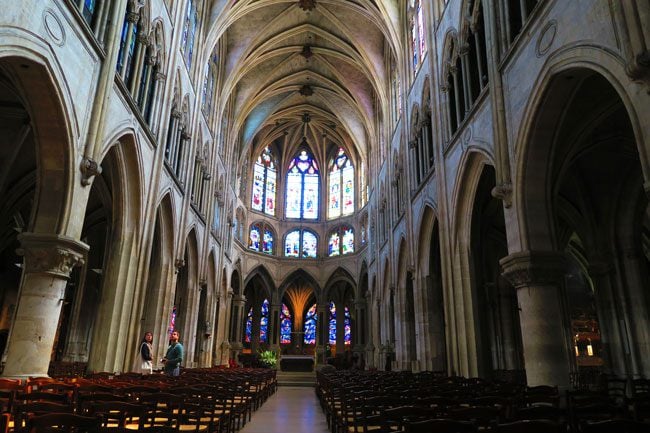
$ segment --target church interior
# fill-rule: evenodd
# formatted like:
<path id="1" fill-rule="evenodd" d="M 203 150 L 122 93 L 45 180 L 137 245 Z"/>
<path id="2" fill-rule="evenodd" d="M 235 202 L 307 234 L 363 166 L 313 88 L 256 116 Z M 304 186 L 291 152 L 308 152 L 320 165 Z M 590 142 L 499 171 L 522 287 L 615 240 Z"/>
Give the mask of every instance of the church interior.
<path id="1" fill-rule="evenodd" d="M 332 396 L 349 386 L 455 385 L 470 387 L 505 384 L 520 390 L 551 389 L 558 407 L 577 406 L 570 392 L 598 392 L 637 423 L 650 420 L 650 2 L 637 0 L 26 0 L 0 2 L 0 313 L 0 406 L 10 415 L 1 390 L 39 378 L 126 376 L 140 368 L 140 343 L 145 332 L 152 332 L 152 370 L 162 370 L 171 331 L 179 332 L 184 351 L 181 376 L 238 374 L 260 387 L 244 412 L 210 431 L 235 431 L 276 389 L 276 374 L 260 368 L 268 355 L 279 369 L 318 370 L 316 390 L 331 432 L 366 432 L 340 413 Z M 560 419 L 574 431 L 593 431 L 569 417 Z"/>

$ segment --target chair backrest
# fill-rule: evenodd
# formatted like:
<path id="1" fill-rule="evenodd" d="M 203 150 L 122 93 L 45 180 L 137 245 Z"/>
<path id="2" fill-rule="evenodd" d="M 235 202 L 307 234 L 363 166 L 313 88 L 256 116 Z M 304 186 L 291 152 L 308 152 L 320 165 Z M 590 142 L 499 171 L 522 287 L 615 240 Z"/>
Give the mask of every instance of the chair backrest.
<path id="1" fill-rule="evenodd" d="M 100 420 L 94 417 L 89 417 L 66 413 L 52 413 L 30 418 L 28 425 L 28 429 L 29 433 L 51 433 L 55 432 L 78 433 L 95 433 L 99 432 Z"/>
<path id="2" fill-rule="evenodd" d="M 478 431 L 476 426 L 473 424 L 468 422 L 442 419 L 431 420 L 409 423 L 407 425 L 407 432 L 412 433 L 428 433 L 432 432 L 441 433 L 473 433 Z"/>
<path id="3" fill-rule="evenodd" d="M 498 424 L 496 427 L 496 432 L 503 433 L 565 433 L 567 430 L 566 425 L 557 423 L 547 420 L 520 420 L 512 423 Z"/>
<path id="4" fill-rule="evenodd" d="M 609 420 L 605 421 L 581 424 L 581 431 L 585 433 L 646 433 L 650 432 L 650 423 L 619 419 L 614 420 Z"/>
<path id="5" fill-rule="evenodd" d="M 556 407 L 552 406 L 533 406 L 531 407 L 526 407 L 518 409 L 515 414 L 515 418 L 518 420 L 549 420 L 559 422 L 561 417 L 563 416 L 563 411 Z"/>

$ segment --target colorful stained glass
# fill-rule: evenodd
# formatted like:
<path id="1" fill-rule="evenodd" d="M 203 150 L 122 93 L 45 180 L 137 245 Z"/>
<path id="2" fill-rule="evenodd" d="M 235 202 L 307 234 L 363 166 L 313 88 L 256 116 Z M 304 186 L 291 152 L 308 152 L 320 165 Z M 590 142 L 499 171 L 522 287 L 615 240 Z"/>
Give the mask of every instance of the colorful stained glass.
<path id="1" fill-rule="evenodd" d="M 348 160 L 345 165 L 342 171 L 343 186 L 342 197 L 342 204 L 343 202 L 342 211 L 342 215 L 351 215 L 354 211 L 354 170 L 350 161 Z"/>
<path id="2" fill-rule="evenodd" d="M 426 49 L 426 41 L 424 29 L 424 20 L 421 2 L 422 1 L 418 2 L 417 13 L 418 28 L 419 44 L 419 53 L 420 59 L 423 59 Z"/>
<path id="3" fill-rule="evenodd" d="M 335 232 L 331 234 L 329 241 L 328 251 L 330 257 L 339 255 L 340 253 L 340 238 L 338 232 Z"/>
<path id="4" fill-rule="evenodd" d="M 300 253 L 300 231 L 296 230 L 291 232 L 286 235 L 285 244 L 285 256 L 290 257 L 299 257 Z"/>
<path id="5" fill-rule="evenodd" d="M 354 233 L 352 228 L 347 227 L 343 229 L 342 244 L 342 254 L 354 253 Z"/>
<path id="6" fill-rule="evenodd" d="M 289 173 L 287 177 L 286 208 L 286 218 L 300 218 L 301 214 L 302 190 L 302 175 L 296 166 Z"/>
<path id="7" fill-rule="evenodd" d="M 275 215 L 275 209 L 276 177 L 274 158 L 268 145 L 262 152 L 258 158 L 254 166 L 252 195 L 251 200 L 251 205 L 254 210 L 262 211 L 269 215 Z"/>
<path id="8" fill-rule="evenodd" d="M 312 156 L 305 150 L 301 150 L 299 154 L 290 163 L 287 176 L 286 205 L 285 213 L 287 218 L 295 218 L 314 219 L 318 218 L 319 186 L 319 176 L 318 167 Z"/>
<path id="9" fill-rule="evenodd" d="M 254 175 L 252 195 L 252 201 L 251 205 L 254 210 L 263 211 L 264 190 L 264 186 L 265 168 L 261 166 L 256 163 L 254 167 Z"/>
<path id="10" fill-rule="evenodd" d="M 262 251 L 267 254 L 273 254 L 273 235 L 271 231 L 267 230 L 264 231 L 263 244 L 263 249 Z"/>
<path id="11" fill-rule="evenodd" d="M 172 311 L 170 316 L 170 320 L 168 330 L 168 334 L 172 335 L 171 334 L 175 329 L 175 322 L 177 315 L 177 307 L 175 306 L 173 306 Z"/>
<path id="12" fill-rule="evenodd" d="M 351 344 L 351 319 L 350 312 L 348 307 L 345 307 L 344 312 L 344 344 L 349 345 Z"/>
<path id="13" fill-rule="evenodd" d="M 337 155 L 330 161 L 329 182 L 329 197 L 328 218 L 336 218 L 342 215 L 348 215 L 354 212 L 354 170 L 351 162 L 345 153 L 344 148 L 339 148 Z"/>
<path id="14" fill-rule="evenodd" d="M 253 225 L 250 230 L 249 239 L 249 249 L 251 249 L 255 251 L 259 251 L 260 249 L 260 231 L 258 226 L 254 225 Z"/>
<path id="15" fill-rule="evenodd" d="M 316 344 L 316 333 L 317 317 L 316 310 L 317 306 L 315 303 L 308 311 L 306 314 L 304 328 L 304 344 L 311 345 Z"/>
<path id="16" fill-rule="evenodd" d="M 315 234 L 308 231 L 303 231 L 302 253 L 302 257 L 313 258 L 317 257 L 317 238 Z"/>
<path id="17" fill-rule="evenodd" d="M 340 206 L 340 198 L 341 194 L 340 191 L 340 177 L 338 166 L 334 163 L 333 169 L 330 173 L 329 182 L 330 182 L 329 195 L 329 205 L 328 214 L 330 218 L 333 218 L 339 216 L 341 211 Z"/>
<path id="18" fill-rule="evenodd" d="M 262 304 L 261 310 L 260 329 L 260 342 L 267 342 L 268 337 L 267 330 L 268 332 L 269 309 L 269 302 L 266 298 Z"/>
<path id="19" fill-rule="evenodd" d="M 245 337 L 244 341 L 249 343 L 251 342 L 252 328 L 252 321 L 253 311 L 252 307 L 251 307 L 247 315 Z"/>
<path id="20" fill-rule="evenodd" d="M 336 345 L 336 307 L 334 303 L 330 301 L 329 308 L 329 340 L 328 340 L 330 345 Z"/>
<path id="21" fill-rule="evenodd" d="M 292 325 L 291 314 L 287 306 L 283 302 L 282 307 L 280 325 L 280 344 L 290 344 L 292 335 Z"/>
<path id="22" fill-rule="evenodd" d="M 275 215 L 275 204 L 276 182 L 276 174 L 275 170 L 267 169 L 266 192 L 266 200 L 265 213 L 271 215 Z"/>

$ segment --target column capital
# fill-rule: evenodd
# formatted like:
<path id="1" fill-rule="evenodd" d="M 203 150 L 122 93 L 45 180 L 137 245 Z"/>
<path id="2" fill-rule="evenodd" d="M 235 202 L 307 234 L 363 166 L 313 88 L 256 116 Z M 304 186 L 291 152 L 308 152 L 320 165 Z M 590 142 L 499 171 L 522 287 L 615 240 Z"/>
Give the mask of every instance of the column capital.
<path id="1" fill-rule="evenodd" d="M 238 294 L 233 294 L 233 299 L 232 297 L 233 303 L 241 303 L 242 305 L 246 302 L 246 298 L 244 295 Z"/>
<path id="2" fill-rule="evenodd" d="M 26 232 L 18 235 L 21 246 L 16 252 L 24 257 L 25 266 L 24 271 L 27 273 L 41 273 L 63 278 L 68 278 L 73 268 L 84 264 L 89 247 L 87 244 L 66 236 L 48 234 L 30 233 Z"/>
<path id="3" fill-rule="evenodd" d="M 561 284 L 566 274 L 568 267 L 567 257 L 562 253 L 551 251 L 523 251 L 508 255 L 500 260 L 503 276 L 516 288 L 526 287 L 532 285 L 544 285 L 549 284 L 556 285 Z"/>

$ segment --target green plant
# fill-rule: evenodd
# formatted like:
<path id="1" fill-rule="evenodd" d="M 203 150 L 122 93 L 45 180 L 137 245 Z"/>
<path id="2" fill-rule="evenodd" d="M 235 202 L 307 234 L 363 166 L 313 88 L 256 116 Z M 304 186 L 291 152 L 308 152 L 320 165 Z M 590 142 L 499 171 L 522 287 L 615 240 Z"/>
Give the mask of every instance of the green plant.
<path id="1" fill-rule="evenodd" d="M 268 350 L 264 350 L 266 351 L 261 351 L 259 355 L 259 360 L 270 368 L 276 368 L 277 362 L 277 355 L 274 351 Z"/>

